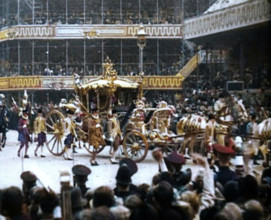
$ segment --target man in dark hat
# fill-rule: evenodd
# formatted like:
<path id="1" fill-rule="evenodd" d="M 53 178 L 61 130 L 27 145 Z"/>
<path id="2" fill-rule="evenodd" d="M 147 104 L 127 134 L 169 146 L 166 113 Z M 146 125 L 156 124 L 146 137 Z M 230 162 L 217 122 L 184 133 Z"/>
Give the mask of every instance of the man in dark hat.
<path id="1" fill-rule="evenodd" d="M 190 168 L 185 171 L 181 170 L 186 161 L 183 155 L 179 154 L 176 150 L 166 157 L 163 158 L 162 151 L 158 149 L 158 150 L 153 151 L 153 156 L 155 160 L 159 163 L 159 170 L 161 177 L 165 176 L 165 172 L 163 171 L 168 171 L 170 175 L 170 178 L 167 178 L 167 180 L 172 186 L 181 191 L 184 186 L 191 180 L 191 176 L 192 174 Z"/>
<path id="2" fill-rule="evenodd" d="M 38 142 L 37 145 L 37 146 L 34 152 L 35 156 L 37 156 L 37 151 L 40 146 L 41 152 L 41 157 L 45 157 L 45 155 L 43 153 L 43 148 L 44 144 L 46 141 L 46 124 L 45 119 L 42 115 L 42 109 L 38 109 L 37 114 L 37 116 L 34 122 L 34 130 L 35 136 L 34 140 Z"/>
<path id="3" fill-rule="evenodd" d="M 32 188 L 36 186 L 36 184 L 37 178 L 35 174 L 30 171 L 27 171 L 23 172 L 20 176 L 20 177 L 23 181 L 23 183 L 22 187 L 25 200 L 26 204 L 30 205 L 31 200 L 30 199 L 30 192 Z"/>
<path id="4" fill-rule="evenodd" d="M 88 179 L 88 176 L 91 172 L 91 170 L 87 167 L 83 165 L 76 165 L 72 167 L 72 171 L 74 175 L 73 177 L 74 181 L 74 186 L 78 186 L 80 189 L 83 196 L 85 195 L 89 188 L 86 187 L 86 183 Z"/>
<path id="5" fill-rule="evenodd" d="M 116 196 L 122 198 L 123 200 L 124 201 L 129 195 L 136 194 L 140 195 L 138 188 L 133 184 L 132 183 L 131 174 L 132 174 L 130 169 L 125 165 L 121 165 L 123 166 L 120 166 L 117 172 L 116 179 L 116 187 L 114 188 L 114 192 Z"/>
<path id="6" fill-rule="evenodd" d="M 136 162 L 129 158 L 122 158 L 124 159 L 120 160 L 119 165 L 122 166 L 127 166 L 130 171 L 131 176 L 133 176 L 138 170 L 138 168 Z"/>
<path id="7" fill-rule="evenodd" d="M 214 153 L 215 153 L 218 159 L 219 164 L 219 168 L 218 172 L 216 172 L 215 176 L 215 180 L 224 186 L 228 181 L 232 180 L 236 180 L 238 177 L 237 173 L 229 169 L 231 155 L 235 154 L 233 153 L 235 152 L 231 148 L 217 144 L 213 144 Z"/>
<path id="8" fill-rule="evenodd" d="M 171 154 L 164 158 L 167 168 L 173 179 L 172 180 L 172 186 L 180 190 L 182 190 L 183 187 L 190 182 L 192 173 L 190 168 L 189 168 L 184 171 L 181 170 L 186 161 L 183 155 L 178 153 L 176 152 L 178 151 L 175 151 L 171 153 Z"/>
<path id="9" fill-rule="evenodd" d="M 76 125 L 73 119 L 74 111 L 70 109 L 67 109 L 67 116 L 64 120 L 65 125 L 65 129 L 64 134 L 65 132 L 66 137 L 64 141 L 65 147 L 64 159 L 67 160 L 73 160 L 71 153 L 71 146 L 73 145 L 75 134 L 76 134 L 75 129 L 75 125 Z"/>
<path id="10" fill-rule="evenodd" d="M 20 147 L 17 153 L 18 157 L 20 157 L 20 153 L 23 147 L 25 146 L 25 153 L 24 158 L 29 158 L 29 155 L 27 153 L 29 146 L 28 142 L 32 141 L 31 140 L 27 126 L 29 122 L 28 117 L 28 111 L 23 109 L 22 116 L 19 120 L 18 125 L 18 133 L 19 131 L 18 141 L 20 141 Z"/>

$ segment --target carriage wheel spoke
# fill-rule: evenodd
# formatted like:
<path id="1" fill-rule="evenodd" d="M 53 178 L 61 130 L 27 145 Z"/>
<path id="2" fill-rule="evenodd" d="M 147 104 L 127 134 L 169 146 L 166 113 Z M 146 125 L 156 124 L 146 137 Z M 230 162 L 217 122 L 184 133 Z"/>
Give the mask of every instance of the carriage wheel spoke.
<path id="1" fill-rule="evenodd" d="M 48 144 L 53 140 L 55 139 L 55 136 L 53 136 L 48 142 Z"/>
<path id="2" fill-rule="evenodd" d="M 54 148 L 56 144 L 57 139 L 55 139 L 53 144 L 52 147 L 51 151 L 53 152 Z"/>
<path id="3" fill-rule="evenodd" d="M 46 123 L 46 127 L 47 125 L 50 129 L 54 130 L 53 126 L 49 125 L 51 124 Z"/>
<path id="4" fill-rule="evenodd" d="M 136 142 L 137 140 L 136 135 L 131 136 L 133 137 L 133 141 Z"/>
<path id="5" fill-rule="evenodd" d="M 59 154 L 59 146 L 60 140 L 58 138 L 57 145 L 57 151 Z"/>
<path id="6" fill-rule="evenodd" d="M 130 143 L 133 143 L 133 139 L 132 141 L 131 137 L 129 137 L 126 139 L 130 141 Z"/>
<path id="7" fill-rule="evenodd" d="M 63 150 L 63 147 L 61 139 L 60 142 L 59 140 L 60 144 L 61 150 Z"/>
<path id="8" fill-rule="evenodd" d="M 51 116 L 49 118 L 52 123 L 53 125 L 54 123 L 54 122 Z"/>

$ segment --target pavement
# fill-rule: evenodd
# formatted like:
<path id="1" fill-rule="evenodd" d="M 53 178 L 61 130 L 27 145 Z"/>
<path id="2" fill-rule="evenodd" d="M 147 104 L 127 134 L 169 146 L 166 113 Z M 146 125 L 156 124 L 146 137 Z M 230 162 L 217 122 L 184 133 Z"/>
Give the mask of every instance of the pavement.
<path id="1" fill-rule="evenodd" d="M 92 189 L 94 189 L 100 186 L 105 185 L 114 188 L 116 183 L 115 178 L 119 165 L 117 164 L 111 164 L 109 150 L 109 146 L 106 146 L 102 152 L 97 155 L 97 160 L 100 166 L 91 166 L 89 161 L 90 159 L 90 155 L 85 148 L 75 150 L 79 153 L 74 153 L 74 160 L 70 161 L 68 160 L 64 160 L 63 156 L 53 156 L 45 146 L 44 149 L 45 158 L 35 157 L 34 152 L 37 143 L 30 144 L 28 154 L 31 158 L 27 159 L 17 156 L 17 152 L 19 148 L 18 135 L 18 131 L 10 130 L 7 134 L 7 142 L 5 147 L 0 153 L 0 189 L 12 186 L 22 187 L 22 181 L 20 178 L 20 174 L 24 171 L 32 171 L 39 179 L 38 185 L 48 186 L 56 192 L 59 193 L 60 189 L 60 173 L 63 171 L 68 171 L 71 175 L 71 185 L 72 183 L 72 174 L 71 170 L 74 165 L 81 164 L 90 168 L 92 172 L 88 177 L 86 185 Z M 138 168 L 138 172 L 132 177 L 132 182 L 137 185 L 144 183 L 151 184 L 152 178 L 154 175 L 158 173 L 158 165 L 152 157 L 150 149 L 145 160 L 137 164 Z M 192 170 L 192 178 L 196 175 L 200 167 L 192 163 L 192 160 L 188 160 L 183 169 L 190 167 Z M 117 160 L 124 157 L 118 153 Z M 41 155 L 39 151 L 37 155 Z"/>

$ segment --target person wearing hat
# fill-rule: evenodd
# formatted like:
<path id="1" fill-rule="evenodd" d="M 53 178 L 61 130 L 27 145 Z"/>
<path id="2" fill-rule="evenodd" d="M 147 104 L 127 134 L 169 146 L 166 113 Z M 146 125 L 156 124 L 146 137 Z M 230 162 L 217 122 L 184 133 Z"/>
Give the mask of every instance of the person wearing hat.
<path id="1" fill-rule="evenodd" d="M 104 139 L 105 139 L 102 128 L 101 127 L 101 121 L 100 121 L 98 109 L 92 109 L 92 112 L 89 119 L 88 126 L 88 141 L 89 145 L 94 147 L 94 151 L 90 160 L 90 162 L 92 166 L 96 166 L 99 165 L 96 160 L 96 152 L 99 147 L 99 146 L 103 146 L 106 144 Z"/>
<path id="2" fill-rule="evenodd" d="M 159 148 L 158 150 L 154 150 L 152 154 L 155 160 L 158 162 L 159 166 L 160 177 L 163 179 L 163 175 L 165 175 L 165 173 L 169 173 L 169 176 L 167 177 L 168 181 L 172 184 L 172 186 L 178 190 L 182 191 L 183 187 L 187 184 L 188 184 L 191 179 L 191 169 L 189 168 L 185 171 L 181 170 L 186 161 L 184 156 L 176 151 L 173 152 L 166 157 L 163 158 L 163 156 L 162 152 Z"/>
<path id="3" fill-rule="evenodd" d="M 124 164 L 120 166 L 117 172 L 116 179 L 116 186 L 114 189 L 114 194 L 118 197 L 123 199 L 123 202 L 129 195 L 136 194 L 140 195 L 139 189 L 133 184 L 132 183 L 132 179 L 131 179 L 133 172 L 130 166 L 130 168 L 126 165 Z"/>
<path id="4" fill-rule="evenodd" d="M 219 165 L 219 169 L 216 173 L 215 178 L 215 180 L 224 186 L 228 181 L 232 180 L 236 180 L 238 177 L 237 173 L 231 170 L 229 166 L 230 165 L 230 161 L 231 155 L 233 155 L 235 153 L 231 148 L 217 144 L 213 144 L 214 153 L 215 153 L 218 159 Z"/>
<path id="5" fill-rule="evenodd" d="M 84 197 L 89 188 L 86 187 L 86 183 L 88 179 L 88 176 L 91 172 L 91 170 L 87 167 L 83 165 L 76 165 L 72 167 L 72 172 L 74 176 L 73 177 L 74 182 L 74 186 L 80 187 L 81 193 Z"/>
<path id="6" fill-rule="evenodd" d="M 74 111 L 70 110 L 72 109 L 67 109 L 67 116 L 64 120 L 64 126 L 65 128 L 64 133 L 66 137 L 64 141 L 65 148 L 64 159 L 67 160 L 73 160 L 71 153 L 71 146 L 73 145 L 74 141 L 75 133 L 76 135 L 75 128 L 76 125 L 73 119 Z"/>
<path id="7" fill-rule="evenodd" d="M 166 166 L 168 170 L 171 175 L 172 179 L 172 186 L 177 189 L 180 190 L 182 190 L 184 186 L 190 182 L 192 173 L 190 168 L 189 168 L 184 171 L 181 170 L 186 161 L 185 157 L 181 154 L 177 153 L 177 151 L 174 151 L 166 157 L 164 158 Z"/>
<path id="8" fill-rule="evenodd" d="M 129 158 L 124 158 L 119 161 L 119 164 L 120 168 L 122 166 L 127 166 L 130 171 L 131 176 L 132 176 L 138 171 L 138 167 L 135 161 Z"/>
<path id="9" fill-rule="evenodd" d="M 23 109 L 22 116 L 19 120 L 18 125 L 18 133 L 19 133 L 18 137 L 18 141 L 20 141 L 20 145 L 19 149 L 17 153 L 18 157 L 20 157 L 20 153 L 23 147 L 25 146 L 25 153 L 24 158 L 29 158 L 29 155 L 27 153 L 29 146 L 29 144 L 27 143 L 31 142 L 31 140 L 27 126 L 29 122 L 28 115 L 28 111 Z"/>
<path id="10" fill-rule="evenodd" d="M 20 178 L 22 179 L 23 183 L 22 187 L 23 191 L 23 196 L 24 194 L 25 201 L 27 205 L 30 205 L 31 200 L 30 197 L 30 193 L 32 188 L 36 187 L 36 183 L 37 179 L 36 175 L 30 171 L 26 171 L 22 173 L 21 172 Z"/>
<path id="11" fill-rule="evenodd" d="M 120 128 L 120 124 L 116 114 L 118 112 L 114 109 L 113 108 L 112 113 L 110 111 L 108 114 L 107 133 L 109 140 L 111 144 L 111 149 L 110 151 L 111 155 L 110 162 L 113 164 L 118 164 L 118 163 L 115 158 L 115 155 L 118 149 L 118 147 L 121 141 L 122 133 Z"/>
<path id="12" fill-rule="evenodd" d="M 34 121 L 34 132 L 35 136 L 34 140 L 38 142 L 37 145 L 37 146 L 34 152 L 34 153 L 37 158 L 37 153 L 39 146 L 41 150 L 41 157 L 45 157 L 45 155 L 43 153 L 43 148 L 44 144 L 46 141 L 46 124 L 45 119 L 42 115 L 42 109 L 38 109 L 37 114 L 37 116 Z"/>

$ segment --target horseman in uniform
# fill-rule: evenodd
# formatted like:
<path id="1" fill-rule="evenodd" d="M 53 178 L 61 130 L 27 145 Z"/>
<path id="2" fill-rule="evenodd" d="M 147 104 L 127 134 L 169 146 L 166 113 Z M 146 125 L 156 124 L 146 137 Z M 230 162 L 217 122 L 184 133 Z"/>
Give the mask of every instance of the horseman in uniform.
<path id="1" fill-rule="evenodd" d="M 35 120 L 34 123 L 34 130 L 35 136 L 34 140 L 38 142 L 37 145 L 37 146 L 34 152 L 34 153 L 37 158 L 37 151 L 40 146 L 41 150 L 41 157 L 45 157 L 43 153 L 43 148 L 44 144 L 46 141 L 46 124 L 45 119 L 42 115 L 42 109 L 38 109 L 37 113 L 38 115 Z"/>

